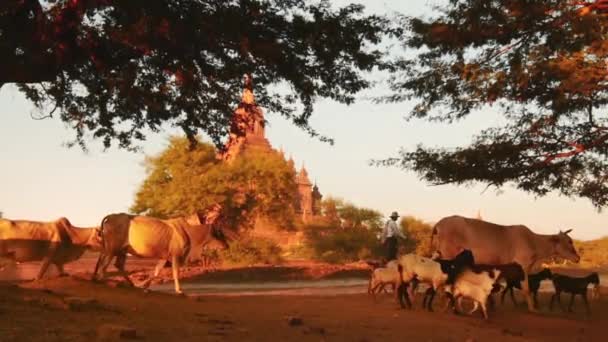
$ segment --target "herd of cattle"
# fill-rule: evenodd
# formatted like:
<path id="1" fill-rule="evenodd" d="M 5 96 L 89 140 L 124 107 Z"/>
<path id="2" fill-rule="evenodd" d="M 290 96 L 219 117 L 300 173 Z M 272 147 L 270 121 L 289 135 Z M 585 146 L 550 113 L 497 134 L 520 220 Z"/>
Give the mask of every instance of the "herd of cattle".
<path id="1" fill-rule="evenodd" d="M 578 263 L 580 258 L 568 234 L 570 230 L 550 235 L 535 234 L 525 226 L 502 226 L 474 219 L 470 219 L 458 216 L 451 216 L 440 220 L 434 227 L 431 239 L 437 237 L 437 250 L 432 259 L 412 254 L 406 254 L 373 271 L 369 283 L 368 292 L 373 295 L 389 284 L 392 285 L 402 306 L 411 306 L 410 298 L 420 282 L 430 285 L 424 296 L 423 306 L 432 312 L 432 302 L 437 289 L 443 289 L 453 310 L 457 312 L 463 298 L 472 299 L 474 306 L 470 313 L 481 307 L 483 317 L 487 318 L 487 303 L 492 300 L 491 295 L 501 289 L 500 281 L 504 279 L 506 283 L 501 297 L 503 302 L 505 294 L 509 291 L 514 304 L 513 287 L 521 289 L 526 299 L 529 311 L 536 311 L 537 303 L 536 296 L 542 280 L 551 279 L 555 289 L 550 305 L 551 309 L 555 300 L 561 305 L 560 298 L 561 292 L 571 293 L 569 308 L 571 312 L 575 295 L 581 295 L 588 313 L 587 287 L 593 283 L 593 297 L 599 296 L 599 276 L 595 272 L 585 277 L 577 278 L 559 274 L 554 274 L 546 268 L 536 274 L 532 272 L 541 268 L 542 263 L 557 259 L 563 259 Z"/>
<path id="2" fill-rule="evenodd" d="M 437 290 L 444 289 L 455 311 L 464 297 L 473 300 L 475 310 L 480 306 L 484 317 L 487 318 L 487 303 L 492 293 L 500 291 L 498 283 L 502 278 L 507 282 L 501 298 L 510 290 L 513 301 L 513 288 L 521 288 L 530 311 L 536 311 L 536 295 L 541 279 L 552 279 L 555 289 L 551 302 L 559 301 L 561 292 L 571 292 L 570 311 L 576 294 L 581 295 L 587 307 L 587 286 L 595 283 L 594 293 L 598 294 L 599 278 L 596 272 L 582 279 L 552 273 L 548 269 L 535 273 L 543 263 L 558 258 L 578 263 L 580 258 L 567 231 L 549 235 L 536 234 L 524 226 L 503 226 L 459 216 L 451 216 L 440 220 L 432 230 L 431 245 L 436 237 L 437 250 L 433 259 L 411 254 L 404 255 L 373 271 L 368 290 L 372 295 L 387 284 L 392 284 L 401 304 L 411 306 L 410 298 L 419 283 L 430 284 L 423 302 L 425 308 L 432 310 L 432 302 Z M 146 288 L 167 262 L 171 261 L 176 293 L 180 293 L 179 268 L 190 256 L 201 254 L 203 247 L 214 240 L 226 247 L 235 236 L 231 229 L 222 230 L 226 223 L 219 207 L 215 207 L 206 213 L 166 220 L 126 214 L 112 214 L 103 218 L 99 228 L 75 228 L 65 217 L 51 222 L 0 219 L 0 258 L 8 258 L 18 262 L 43 261 L 37 279 L 42 278 L 52 263 L 64 275 L 64 265 L 80 258 L 87 249 L 98 250 L 100 254 L 92 279 L 104 278 L 106 270 L 114 258 L 116 267 L 127 281 L 131 283 L 125 271 L 127 254 L 160 260 L 151 276 L 144 284 Z"/>
<path id="3" fill-rule="evenodd" d="M 99 251 L 100 255 L 95 268 L 93 279 L 103 278 L 107 268 L 114 258 L 116 267 L 128 282 L 132 284 L 125 271 L 125 265 L 127 254 L 145 258 L 154 258 L 160 260 L 152 276 L 156 278 L 167 261 L 171 261 L 176 292 L 181 293 L 179 281 L 179 267 L 192 255 L 200 254 L 205 246 L 212 241 L 217 241 L 225 247 L 234 236 L 230 230 L 219 228 L 224 226 L 220 208 L 216 207 L 204 214 L 198 214 L 186 217 L 164 220 L 143 216 L 124 214 L 110 214 L 102 220 L 100 227 L 90 228 L 74 227 L 65 217 L 51 222 L 0 219 L 0 258 L 7 258 L 17 262 L 43 261 L 36 279 L 42 278 L 51 264 L 56 266 L 61 275 L 65 274 L 64 265 L 80 258 L 87 249 Z M 144 285 L 148 286 L 152 278 Z"/>

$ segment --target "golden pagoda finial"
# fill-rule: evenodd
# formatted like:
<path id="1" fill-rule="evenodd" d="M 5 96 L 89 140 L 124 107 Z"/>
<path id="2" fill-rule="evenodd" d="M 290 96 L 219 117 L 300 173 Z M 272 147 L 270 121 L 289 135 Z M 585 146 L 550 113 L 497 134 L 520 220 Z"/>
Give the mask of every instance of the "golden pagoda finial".
<path id="1" fill-rule="evenodd" d="M 245 74 L 244 78 L 244 88 L 241 101 L 243 104 L 254 105 L 255 103 L 255 98 L 253 93 L 252 76 L 249 74 Z"/>

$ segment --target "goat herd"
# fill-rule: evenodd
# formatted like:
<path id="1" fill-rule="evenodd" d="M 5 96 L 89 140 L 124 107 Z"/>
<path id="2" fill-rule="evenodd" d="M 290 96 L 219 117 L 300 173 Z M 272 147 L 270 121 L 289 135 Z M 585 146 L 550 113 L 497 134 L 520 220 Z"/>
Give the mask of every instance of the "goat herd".
<path id="1" fill-rule="evenodd" d="M 387 285 L 391 285 L 402 307 L 413 307 L 409 297 L 413 297 L 419 283 L 425 283 L 429 285 L 424 295 L 423 308 L 432 311 L 432 303 L 437 290 L 442 289 L 449 300 L 448 304 L 456 314 L 462 309 L 462 299 L 470 299 L 473 303 L 473 308 L 467 313 L 472 315 L 480 306 L 484 318 L 488 319 L 487 304 L 493 305 L 492 295 L 501 291 L 501 303 L 504 303 L 504 297 L 508 291 L 515 306 L 517 304 L 513 292 L 513 288 L 522 289 L 522 284 L 526 277 L 522 267 L 515 263 L 500 265 L 489 265 L 475 264 L 473 253 L 465 249 L 451 260 L 441 259 L 437 255 L 432 259 L 413 254 L 407 254 L 389 262 L 383 267 L 378 267 L 373 270 L 369 282 L 368 293 L 373 296 L 382 291 Z M 534 306 L 538 307 L 537 294 L 539 290 L 541 281 L 550 279 L 553 284 L 555 291 L 551 298 L 550 305 L 552 311 L 555 300 L 564 309 L 559 298 L 562 292 L 571 294 L 568 311 L 572 311 L 575 295 L 581 295 L 589 315 L 590 311 L 587 295 L 587 291 L 590 284 L 594 285 L 592 289 L 592 298 L 599 297 L 599 274 L 594 272 L 587 276 L 578 278 L 566 275 L 552 273 L 550 269 L 544 268 L 540 272 L 527 275 L 528 289 L 534 300 Z M 505 286 L 500 285 L 504 281 Z"/>

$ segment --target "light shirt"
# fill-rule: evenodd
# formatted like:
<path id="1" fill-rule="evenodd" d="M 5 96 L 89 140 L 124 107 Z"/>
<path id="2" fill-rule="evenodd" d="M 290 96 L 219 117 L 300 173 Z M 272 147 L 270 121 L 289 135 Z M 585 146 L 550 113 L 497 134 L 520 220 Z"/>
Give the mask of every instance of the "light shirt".
<path id="1" fill-rule="evenodd" d="M 382 241 L 383 241 L 390 237 L 397 236 L 406 239 L 406 238 L 402 232 L 399 228 L 396 221 L 389 219 L 386 223 L 383 229 L 382 234 Z"/>

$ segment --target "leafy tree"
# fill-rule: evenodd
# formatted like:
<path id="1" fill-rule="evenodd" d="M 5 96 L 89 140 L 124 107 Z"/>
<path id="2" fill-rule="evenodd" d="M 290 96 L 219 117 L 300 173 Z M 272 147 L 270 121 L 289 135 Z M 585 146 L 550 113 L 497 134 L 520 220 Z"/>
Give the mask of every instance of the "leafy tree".
<path id="1" fill-rule="evenodd" d="M 328 197 L 323 199 L 321 203 L 322 213 L 323 218 L 329 226 L 337 227 L 341 226 L 341 219 L 338 210 L 339 206 L 343 205 L 343 201 L 336 198 Z"/>
<path id="2" fill-rule="evenodd" d="M 371 230 L 378 231 L 382 224 L 382 214 L 376 210 L 358 207 L 350 203 L 346 203 L 337 208 L 340 217 L 343 221 L 342 227 L 345 228 L 355 229 L 360 228 L 366 228 Z"/>
<path id="3" fill-rule="evenodd" d="M 468 116 L 471 112 L 494 107 L 504 118 L 504 125 L 483 130 L 476 135 L 470 145 L 451 149 L 419 146 L 414 150 L 402 150 L 400 157 L 383 161 L 418 173 L 424 179 L 435 184 L 480 182 L 499 187 L 511 182 L 520 189 L 541 196 L 555 190 L 566 196 L 578 196 L 590 199 L 596 207 L 608 205 L 608 117 L 605 112 L 608 101 L 608 70 L 606 63 L 608 56 L 608 22 L 605 16 L 605 0 L 586 4 L 570 0 L 551 0 L 543 1 L 513 0 L 507 1 L 449 0 L 436 7 L 432 16 L 402 18 L 407 29 L 401 38 L 409 54 L 394 64 L 391 85 L 395 93 L 385 99 L 392 101 L 415 100 L 416 104 L 408 117 L 449 123 Z"/>
<path id="4" fill-rule="evenodd" d="M 415 253 L 419 255 L 424 255 L 428 256 L 430 254 L 431 250 L 430 240 L 432 231 L 432 226 L 429 224 L 421 220 L 411 216 L 405 216 L 400 221 L 400 226 L 402 230 L 407 238 L 403 245 L 404 253 Z"/>
<path id="5" fill-rule="evenodd" d="M 237 227 L 248 226 L 256 218 L 261 216 L 288 228 L 294 219 L 295 211 L 293 207 L 297 190 L 294 171 L 278 153 L 247 152 L 241 155 L 231 163 L 220 162 L 216 157 L 216 149 L 211 145 L 199 142 L 194 149 L 190 149 L 188 139 L 180 137 L 173 137 L 167 149 L 156 156 L 146 158 L 147 176 L 138 190 L 131 211 L 159 217 L 170 217 L 191 214 L 200 210 L 205 210 L 215 204 L 222 204 L 231 226 Z"/>
<path id="6" fill-rule="evenodd" d="M 351 203 L 345 201 L 341 199 L 328 196 L 321 203 L 322 225 L 333 227 L 350 228 L 365 228 L 374 230 L 378 230 L 382 223 L 382 214 L 375 210 L 367 208 L 359 207 Z"/>
<path id="7" fill-rule="evenodd" d="M 378 239 L 381 225 L 381 215 L 377 210 L 359 207 L 339 199 L 328 197 L 322 203 L 324 217 L 305 227 L 305 234 L 307 242 L 307 246 L 311 251 L 312 257 L 323 261 L 335 263 L 350 262 L 368 258 L 381 256 L 383 249 Z"/>
<path id="8" fill-rule="evenodd" d="M 374 47 L 389 31 L 387 19 L 381 17 L 363 15 L 363 6 L 351 5 L 335 10 L 331 8 L 330 1 L 278 0 L 46 0 L 3 0 L 0 5 L 0 85 L 15 82 L 28 99 L 40 109 L 52 108 L 48 116 L 57 116 L 76 132 L 74 142 L 85 148 L 87 139 L 101 139 L 106 147 L 116 143 L 123 148 L 131 148 L 150 131 L 156 132 L 166 123 L 182 129 L 193 144 L 197 133 L 207 133 L 217 145 L 227 133 L 233 109 L 238 103 L 243 74 L 252 74 L 255 80 L 258 102 L 270 112 L 281 114 L 312 135 L 318 134 L 307 124 L 316 99 L 329 98 L 342 103 L 352 103 L 356 93 L 370 86 L 362 74 L 381 64 L 382 54 Z"/>

